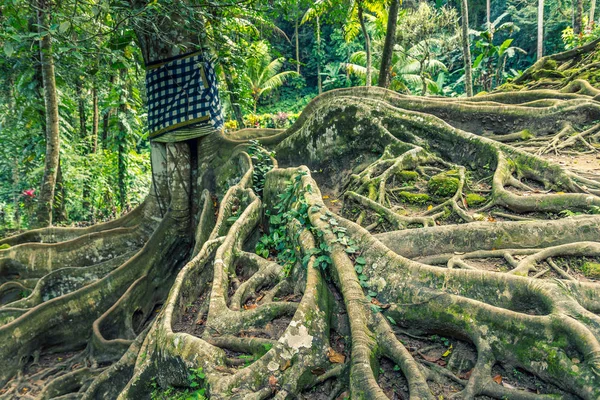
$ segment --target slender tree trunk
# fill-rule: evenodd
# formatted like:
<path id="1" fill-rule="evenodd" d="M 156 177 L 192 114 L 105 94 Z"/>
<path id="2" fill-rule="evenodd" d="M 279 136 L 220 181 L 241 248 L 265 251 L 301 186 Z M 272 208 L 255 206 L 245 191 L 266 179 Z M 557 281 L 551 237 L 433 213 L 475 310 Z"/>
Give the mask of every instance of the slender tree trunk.
<path id="1" fill-rule="evenodd" d="M 395 42 L 399 7 L 399 0 L 392 0 L 390 7 L 388 16 L 386 36 L 383 51 L 378 83 L 379 87 L 388 88 L 391 82 L 392 60 Z"/>
<path id="2" fill-rule="evenodd" d="M 467 97 L 473 97 L 472 69 L 470 49 L 469 38 L 468 0 L 461 0 L 462 38 L 463 56 L 464 60 L 465 78 L 465 90 Z"/>
<path id="3" fill-rule="evenodd" d="M 52 216 L 53 202 L 59 163 L 59 152 L 60 148 L 59 127 L 58 105 L 51 40 L 49 33 L 49 7 L 45 0 L 37 0 L 37 16 L 39 33 L 43 35 L 40 45 L 40 57 L 42 68 L 42 74 L 44 89 L 44 93 L 46 121 L 46 151 L 44 173 L 38 201 L 38 206 L 36 216 L 36 226 L 47 226 L 52 224 Z"/>
<path id="4" fill-rule="evenodd" d="M 321 32 L 320 19 L 318 15 L 316 17 L 316 29 L 317 51 L 317 74 L 318 92 L 320 95 L 323 91 L 322 87 L 321 64 Z"/>
<path id="5" fill-rule="evenodd" d="M 121 98 L 119 109 L 119 131 L 117 149 L 117 178 L 119 194 L 119 203 L 121 207 L 121 212 L 126 211 L 128 207 L 126 173 L 127 166 L 126 157 L 126 148 L 125 143 L 127 134 L 124 125 L 121 121 L 121 119 L 126 117 L 127 108 L 125 100 Z M 126 79 L 127 69 L 121 69 L 119 73 L 122 94 L 126 89 Z"/>
<path id="6" fill-rule="evenodd" d="M 543 20 L 544 12 L 544 0 L 538 0 L 538 11 L 537 34 L 537 60 L 541 59 L 543 56 L 543 51 L 544 29 L 544 18 Z"/>
<path id="7" fill-rule="evenodd" d="M 94 80 L 92 91 L 92 110 L 93 114 L 92 127 L 92 139 L 91 137 L 92 145 L 92 153 L 96 153 L 98 148 L 98 139 L 99 117 L 98 95 L 97 88 L 97 84 Z"/>
<path id="8" fill-rule="evenodd" d="M 300 58 L 299 37 L 299 29 L 298 16 L 296 16 L 295 21 L 295 30 L 294 35 L 295 33 L 295 44 L 296 58 L 297 72 L 300 76 L 301 72 L 300 67 Z"/>
<path id="9" fill-rule="evenodd" d="M 491 0 L 486 0 L 486 24 L 487 30 L 491 30 Z"/>
<path id="10" fill-rule="evenodd" d="M 590 5 L 590 10 L 588 24 L 588 30 L 592 30 L 595 24 L 595 16 L 596 0 L 591 0 Z"/>
<path id="11" fill-rule="evenodd" d="M 367 87 L 371 86 L 372 78 L 372 68 L 371 51 L 370 38 L 366 26 L 364 19 L 364 11 L 361 3 L 358 1 L 358 16 L 360 23 L 361 29 L 364 36 L 365 41 L 366 61 L 366 85 Z"/>
<path id="12" fill-rule="evenodd" d="M 85 108 L 85 98 L 83 90 L 83 84 L 82 80 L 78 76 L 76 83 L 76 92 L 78 99 L 78 108 L 80 131 L 80 137 L 87 143 L 87 132 Z"/>
<path id="13" fill-rule="evenodd" d="M 583 0 L 576 0 L 574 3 L 574 8 L 573 27 L 573 31 L 575 35 L 579 35 L 582 31 L 583 4 Z"/>

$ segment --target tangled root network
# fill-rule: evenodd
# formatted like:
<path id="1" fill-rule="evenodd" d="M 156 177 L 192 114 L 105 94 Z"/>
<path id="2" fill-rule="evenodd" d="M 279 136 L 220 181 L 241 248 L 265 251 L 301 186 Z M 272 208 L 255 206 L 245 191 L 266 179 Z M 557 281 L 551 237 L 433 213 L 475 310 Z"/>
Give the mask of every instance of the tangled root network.
<path id="1" fill-rule="evenodd" d="M 313 101 L 290 130 L 244 130 L 231 134 L 214 134 L 190 142 L 152 146 L 153 186 L 144 204 L 119 220 L 88 228 L 45 228 L 1 240 L 0 266 L 0 398 L 81 399 L 345 399 L 600 399 L 600 283 L 600 203 L 600 177 L 591 169 L 573 169 L 550 160 L 552 155 L 596 159 L 600 137 L 600 103 L 591 95 L 570 90 L 540 89 L 453 99 L 409 97 L 378 88 L 354 88 L 328 92 Z"/>

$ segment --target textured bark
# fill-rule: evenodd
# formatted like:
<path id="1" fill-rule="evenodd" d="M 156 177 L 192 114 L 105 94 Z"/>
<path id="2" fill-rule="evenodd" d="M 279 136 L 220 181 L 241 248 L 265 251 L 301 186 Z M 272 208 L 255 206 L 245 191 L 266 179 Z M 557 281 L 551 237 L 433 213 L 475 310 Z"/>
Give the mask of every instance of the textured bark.
<path id="1" fill-rule="evenodd" d="M 465 90 L 467 97 L 473 97 L 472 69 L 471 56 L 470 50 L 469 35 L 469 27 L 468 4 L 468 0 L 461 0 L 461 19 L 462 39 L 463 57 L 465 74 L 464 78 L 465 84 Z"/>
<path id="2" fill-rule="evenodd" d="M 575 35 L 579 35 L 582 31 L 583 25 L 583 0 L 575 0 L 573 4 L 573 31 Z"/>
<path id="3" fill-rule="evenodd" d="M 544 0 L 538 0 L 537 26 L 537 60 L 541 59 L 543 56 L 544 29 Z"/>
<path id="4" fill-rule="evenodd" d="M 40 57 L 43 81 L 44 89 L 43 87 L 45 105 L 46 123 L 46 152 L 43 177 L 40 192 L 38 198 L 38 206 L 36 214 L 36 225 L 41 226 L 52 225 L 52 215 L 56 181 L 59 163 L 60 142 L 58 108 L 58 103 L 54 70 L 54 63 L 52 50 L 51 37 L 48 32 L 49 28 L 49 4 L 44 0 L 38 0 L 37 5 L 37 15 L 39 31 L 43 36 L 40 42 Z"/>
<path id="5" fill-rule="evenodd" d="M 387 28 L 380 69 L 378 85 L 384 88 L 388 88 L 391 82 L 392 60 L 395 43 L 397 24 L 399 9 L 399 0 L 392 0 L 390 6 L 387 24 Z"/>
<path id="6" fill-rule="evenodd" d="M 365 43 L 366 61 L 366 85 L 367 87 L 371 86 L 372 82 L 372 54 L 370 37 L 366 27 L 364 16 L 364 11 L 363 6 L 360 0 L 357 1 L 358 17 L 364 39 Z"/>

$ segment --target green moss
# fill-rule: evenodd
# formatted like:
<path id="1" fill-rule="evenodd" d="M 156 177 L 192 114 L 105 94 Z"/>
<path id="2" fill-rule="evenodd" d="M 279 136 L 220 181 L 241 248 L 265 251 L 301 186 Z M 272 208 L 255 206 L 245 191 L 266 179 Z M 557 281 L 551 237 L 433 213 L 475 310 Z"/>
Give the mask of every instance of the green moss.
<path id="1" fill-rule="evenodd" d="M 398 195 L 402 201 L 413 204 L 417 204 L 422 205 L 430 201 L 430 196 L 426 194 L 416 193 L 412 193 L 404 191 L 402 191 L 398 193 Z"/>
<path id="2" fill-rule="evenodd" d="M 8 244 L 3 244 L 1 245 L 0 246 L 0 250 L 4 250 L 9 248 L 12 247 Z"/>
<path id="3" fill-rule="evenodd" d="M 439 174 L 432 177 L 431 178 L 428 183 L 428 189 L 429 193 L 435 196 L 446 197 L 453 196 L 458 189 L 459 183 L 459 179 L 450 175 L 451 171 Z"/>
<path id="4" fill-rule="evenodd" d="M 557 64 L 556 60 L 550 59 L 545 59 L 543 63 L 540 67 L 540 69 L 551 70 L 556 70 L 557 68 Z"/>
<path id="5" fill-rule="evenodd" d="M 535 136 L 529 129 L 525 129 L 521 131 L 521 139 L 524 140 L 528 140 L 534 137 Z"/>
<path id="6" fill-rule="evenodd" d="M 473 206 L 481 204 L 485 202 L 486 198 L 480 195 L 474 193 L 470 193 L 466 195 L 466 201 L 468 206 Z"/>
<path id="7" fill-rule="evenodd" d="M 590 262 L 585 262 L 582 266 L 582 270 L 584 274 L 588 277 L 598 279 L 600 279 L 600 263 Z"/>
<path id="8" fill-rule="evenodd" d="M 396 174 L 398 178 L 399 178 L 401 182 L 410 182 L 414 181 L 418 179 L 419 175 L 416 171 L 404 170 Z"/>
<path id="9" fill-rule="evenodd" d="M 543 79 L 544 78 L 561 79 L 565 78 L 565 76 L 562 72 L 554 70 L 542 69 L 539 70 L 533 73 L 533 78 L 537 80 Z"/>

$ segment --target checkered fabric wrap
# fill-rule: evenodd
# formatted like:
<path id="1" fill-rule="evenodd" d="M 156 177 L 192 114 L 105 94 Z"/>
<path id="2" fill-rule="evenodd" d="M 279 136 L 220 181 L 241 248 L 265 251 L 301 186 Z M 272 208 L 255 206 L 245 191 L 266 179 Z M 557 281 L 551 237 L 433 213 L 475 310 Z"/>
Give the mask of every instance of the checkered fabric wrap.
<path id="1" fill-rule="evenodd" d="M 216 130 L 222 129 L 223 125 L 215 72 L 211 63 L 201 52 L 182 56 L 175 59 L 160 61 L 148 66 L 146 77 L 146 84 L 148 99 L 148 120 L 150 132 L 150 139 L 167 132 L 197 124 L 210 124 Z"/>

